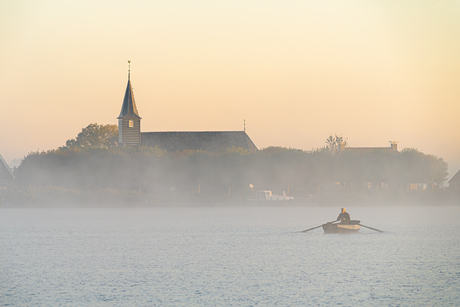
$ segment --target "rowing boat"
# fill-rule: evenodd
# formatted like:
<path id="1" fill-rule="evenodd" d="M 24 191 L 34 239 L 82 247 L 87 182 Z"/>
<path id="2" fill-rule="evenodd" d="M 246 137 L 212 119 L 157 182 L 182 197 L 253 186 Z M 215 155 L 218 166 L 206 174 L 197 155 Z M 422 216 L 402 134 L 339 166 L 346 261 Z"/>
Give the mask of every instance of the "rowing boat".
<path id="1" fill-rule="evenodd" d="M 352 220 L 347 223 L 337 223 L 329 222 L 325 224 L 321 225 L 325 233 L 354 233 L 358 232 L 361 227 L 360 222 L 359 220 Z"/>

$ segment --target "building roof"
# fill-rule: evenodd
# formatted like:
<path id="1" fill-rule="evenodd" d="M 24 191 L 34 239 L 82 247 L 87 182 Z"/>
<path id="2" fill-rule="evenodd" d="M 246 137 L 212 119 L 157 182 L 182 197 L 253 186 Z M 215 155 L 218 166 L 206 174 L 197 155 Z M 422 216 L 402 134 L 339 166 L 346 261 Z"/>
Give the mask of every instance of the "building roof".
<path id="1" fill-rule="evenodd" d="M 224 148 L 232 147 L 248 149 L 249 150 L 257 150 L 257 148 L 245 131 L 205 131 L 201 132 L 141 132 L 141 145 L 154 147 L 155 145 L 159 148 L 170 152 L 188 150 L 200 150 L 212 152 L 217 152 Z"/>
<path id="2" fill-rule="evenodd" d="M 1 155 L 0 156 L 0 179 L 7 179 L 7 180 L 11 179 L 15 179 L 15 177 L 11 170 Z"/>
<path id="3" fill-rule="evenodd" d="M 361 154 L 365 154 L 371 152 L 389 152 L 398 153 L 397 146 L 398 141 L 390 141 L 391 145 L 390 147 L 347 147 L 347 142 L 345 141 L 340 141 L 338 145 L 339 153 L 342 152 L 351 152 Z"/>
<path id="4" fill-rule="evenodd" d="M 364 153 L 372 151 L 394 152 L 398 152 L 389 147 L 344 147 L 346 148 L 341 149 L 341 151 L 352 152 Z"/>
<path id="5" fill-rule="evenodd" d="M 131 118 L 140 119 L 141 117 L 139 116 L 134 97 L 131 84 L 130 81 L 130 73 L 128 73 L 128 81 L 126 90 L 121 111 L 119 116 L 118 119 L 125 118 Z"/>
<path id="6" fill-rule="evenodd" d="M 460 182 L 460 170 L 449 180 L 449 184 L 455 183 L 453 184 L 459 184 Z"/>

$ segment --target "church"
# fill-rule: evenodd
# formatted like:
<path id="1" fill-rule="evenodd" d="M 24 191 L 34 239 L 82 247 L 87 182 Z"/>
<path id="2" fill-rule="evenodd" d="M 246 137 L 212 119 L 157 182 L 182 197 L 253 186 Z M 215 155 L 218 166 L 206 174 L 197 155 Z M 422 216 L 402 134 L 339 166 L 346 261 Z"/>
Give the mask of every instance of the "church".
<path id="1" fill-rule="evenodd" d="M 187 150 L 199 150 L 213 152 L 217 152 L 225 148 L 242 148 L 248 150 L 258 150 L 257 148 L 245 131 L 178 131 L 156 132 L 141 132 L 141 118 L 137 109 L 130 80 L 130 69 L 128 72 L 128 80 L 123 102 L 120 114 L 118 118 L 119 136 L 119 146 L 141 146 L 156 147 L 171 152 Z"/>

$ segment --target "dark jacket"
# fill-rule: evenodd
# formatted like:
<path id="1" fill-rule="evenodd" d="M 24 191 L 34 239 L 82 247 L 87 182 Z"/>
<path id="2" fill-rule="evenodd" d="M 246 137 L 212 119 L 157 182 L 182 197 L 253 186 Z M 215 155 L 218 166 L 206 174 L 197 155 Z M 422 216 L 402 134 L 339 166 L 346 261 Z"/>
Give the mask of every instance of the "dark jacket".
<path id="1" fill-rule="evenodd" d="M 350 217 L 349 213 L 345 212 L 341 212 L 343 213 L 340 213 L 337 219 L 337 220 L 341 220 L 350 221 Z"/>

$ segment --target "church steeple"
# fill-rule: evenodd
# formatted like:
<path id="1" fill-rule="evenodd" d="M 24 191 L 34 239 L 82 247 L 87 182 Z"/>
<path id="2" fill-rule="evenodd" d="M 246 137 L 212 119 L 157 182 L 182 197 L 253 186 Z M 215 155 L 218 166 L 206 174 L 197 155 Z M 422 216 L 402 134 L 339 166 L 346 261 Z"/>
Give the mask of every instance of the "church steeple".
<path id="1" fill-rule="evenodd" d="M 126 117 L 129 117 L 140 118 L 135 102 L 134 96 L 130 80 L 130 68 L 129 66 L 128 73 L 128 80 L 127 87 L 126 89 L 122 107 L 120 114 L 118 118 L 119 119 Z M 130 63 L 130 61 L 127 62 Z"/>
<path id="2" fill-rule="evenodd" d="M 122 146 L 128 145 L 131 146 L 140 146 L 140 121 L 141 117 L 139 116 L 134 97 L 130 80 L 130 61 L 128 61 L 129 65 L 128 72 L 128 81 L 123 103 L 119 117 L 117 118 L 119 121 L 119 144 Z"/>

